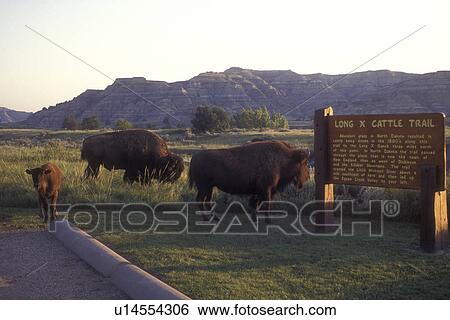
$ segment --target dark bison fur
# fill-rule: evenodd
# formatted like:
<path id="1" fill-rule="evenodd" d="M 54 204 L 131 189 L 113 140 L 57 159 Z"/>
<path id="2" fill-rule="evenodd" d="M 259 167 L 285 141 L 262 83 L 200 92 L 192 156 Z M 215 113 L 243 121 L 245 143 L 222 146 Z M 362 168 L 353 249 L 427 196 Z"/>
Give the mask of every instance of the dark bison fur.
<path id="1" fill-rule="evenodd" d="M 247 143 L 260 142 L 265 142 L 269 141 L 274 142 L 278 142 L 283 144 L 287 147 L 293 149 L 294 147 L 290 144 L 287 142 L 282 140 L 278 140 L 273 138 L 255 138 L 251 140 Z"/>
<path id="2" fill-rule="evenodd" d="M 271 201 L 273 195 L 281 190 L 289 184 L 293 183 L 300 189 L 309 178 L 309 172 L 307 163 L 308 155 L 307 151 L 294 148 L 284 141 L 258 141 L 227 149 L 218 149 L 204 150 L 194 154 L 190 163 L 189 178 L 189 184 L 191 188 L 195 185 L 198 191 L 196 201 L 204 204 L 211 201 L 213 188 L 216 187 L 224 192 L 236 195 L 250 195 L 250 204 L 254 209 L 263 201 Z"/>
<path id="3" fill-rule="evenodd" d="M 174 182 L 180 177 L 184 169 L 184 163 L 182 158 L 175 154 L 170 152 L 165 141 L 158 135 L 146 130 L 134 129 L 105 133 L 91 136 L 86 138 L 83 142 L 81 153 L 81 158 L 89 163 L 85 170 L 84 177 L 97 177 L 99 173 L 99 169 L 101 165 L 109 170 L 124 169 L 124 181 L 129 182 L 139 181 L 142 183 L 149 183 L 152 178 L 164 182 Z"/>

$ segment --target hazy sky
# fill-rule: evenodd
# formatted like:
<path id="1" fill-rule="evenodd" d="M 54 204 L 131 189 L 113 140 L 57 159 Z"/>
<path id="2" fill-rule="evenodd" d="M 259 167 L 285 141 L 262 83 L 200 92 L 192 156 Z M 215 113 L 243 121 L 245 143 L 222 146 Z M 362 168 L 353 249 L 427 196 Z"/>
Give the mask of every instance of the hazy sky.
<path id="1" fill-rule="evenodd" d="M 383 69 L 420 73 L 450 69 L 450 1 L 312 1 L 215 0 L 83 1 L 52 1 L 0 0 L 0 105 L 22 110 L 35 111 L 41 108 L 71 99 L 88 88 L 102 89 L 110 84 L 110 80 L 88 68 L 72 57 L 25 28 L 27 24 L 114 78 L 121 77 L 143 76 L 148 79 L 171 81 L 186 80 L 204 71 L 222 71 L 233 66 L 256 69 L 290 69 L 298 73 L 346 73 L 424 24 L 424 29 L 360 69 L 360 71 Z"/>

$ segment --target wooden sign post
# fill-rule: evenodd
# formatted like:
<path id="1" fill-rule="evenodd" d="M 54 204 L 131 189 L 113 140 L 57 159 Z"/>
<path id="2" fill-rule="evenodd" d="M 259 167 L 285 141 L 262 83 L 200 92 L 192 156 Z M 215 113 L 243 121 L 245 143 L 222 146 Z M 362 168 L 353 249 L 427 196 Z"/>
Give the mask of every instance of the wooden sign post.
<path id="1" fill-rule="evenodd" d="M 425 165 L 421 167 L 421 216 L 420 239 L 420 245 L 423 250 L 427 252 L 436 252 L 445 249 L 448 245 L 448 227 L 447 204 L 447 196 L 445 190 L 439 191 L 437 184 L 437 167 L 432 165 Z"/>
<path id="2" fill-rule="evenodd" d="M 315 222 L 317 225 L 316 230 L 320 233 L 326 233 L 329 225 L 334 224 L 334 217 L 333 213 L 325 210 L 332 210 L 334 205 L 334 197 L 333 184 L 328 182 L 329 178 L 328 151 L 328 120 L 333 114 L 332 106 L 324 109 L 316 110 L 314 120 L 314 163 L 315 169 L 314 173 L 315 185 L 315 199 L 322 201 L 317 208 L 318 211 Z"/>
<path id="3" fill-rule="evenodd" d="M 420 243 L 423 250 L 433 252 L 444 249 L 448 246 L 448 227 L 446 190 L 445 115 L 438 113 L 359 115 L 333 115 L 332 107 L 315 111 L 314 126 L 315 180 L 315 200 L 322 200 L 321 210 L 331 209 L 333 205 L 333 184 L 356 185 L 419 190 L 421 194 L 421 224 Z M 333 223 L 333 215 L 323 212 L 317 215 L 316 222 L 320 228 Z"/>

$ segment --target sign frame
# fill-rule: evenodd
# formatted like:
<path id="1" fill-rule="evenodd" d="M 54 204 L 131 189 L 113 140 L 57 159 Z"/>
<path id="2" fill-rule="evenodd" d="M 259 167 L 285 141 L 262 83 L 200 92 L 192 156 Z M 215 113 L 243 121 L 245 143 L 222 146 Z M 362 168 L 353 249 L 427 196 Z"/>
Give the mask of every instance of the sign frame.
<path id="1" fill-rule="evenodd" d="M 445 171 L 445 114 L 439 113 L 412 113 L 410 114 L 342 115 L 332 116 L 328 121 L 329 169 L 330 167 L 329 183 L 353 185 L 359 185 L 390 188 L 421 190 L 420 177 L 420 165 L 436 165 L 439 171 Z M 351 169 L 361 171 L 370 165 L 379 167 L 375 171 L 381 171 L 385 177 L 384 182 L 377 178 L 367 179 L 367 171 L 361 174 L 354 172 L 346 172 L 347 166 L 337 169 L 337 174 L 333 176 L 334 170 L 333 159 L 340 163 L 341 160 L 358 162 L 359 157 L 364 157 L 365 163 L 348 163 L 346 165 L 360 167 Z M 346 151 L 353 152 L 346 157 L 354 156 L 350 159 L 343 159 L 343 154 L 334 159 L 331 147 L 340 146 Z M 445 175 L 440 174 L 436 176 L 438 189 L 442 191 L 446 188 Z M 411 126 L 415 123 L 434 126 L 424 128 Z M 345 180 L 341 177 L 347 173 L 358 178 L 354 179 L 349 178 Z M 354 141 L 353 148 L 349 148 L 347 141 Z M 387 179 L 387 172 L 391 172 L 392 180 Z M 362 184 L 352 180 L 366 180 Z M 403 175 L 399 173 L 403 167 Z M 424 156 L 420 155 L 423 152 L 427 152 Z M 417 164 L 411 165 L 412 160 Z M 376 161 L 375 165 L 369 161 Z M 411 151 L 417 154 L 410 155 Z M 345 143 L 333 143 L 336 141 Z M 370 158 L 377 157 L 377 160 Z M 439 148 L 442 144 L 444 148 Z M 398 163 L 403 162 L 407 164 Z"/>
<path id="2" fill-rule="evenodd" d="M 419 170 L 420 180 L 420 184 L 412 188 L 420 191 L 421 209 L 420 246 L 425 252 L 434 252 L 445 250 L 448 245 L 448 228 L 447 205 L 446 182 L 446 169 L 445 116 L 444 114 L 444 129 L 442 133 L 442 153 L 442 163 L 425 163 L 421 165 Z M 316 200 L 320 200 L 319 212 L 316 216 L 317 231 L 323 232 L 333 225 L 334 220 L 334 216 L 331 209 L 334 205 L 333 182 L 331 178 L 330 153 L 330 121 L 333 121 L 334 116 L 332 107 L 315 110 L 314 123 L 315 185 L 315 196 Z M 433 115 L 438 115 L 427 113 L 425 114 L 400 114 L 378 115 L 381 117 L 405 117 Z M 360 119 L 377 115 L 344 115 L 346 116 L 335 116 L 341 119 L 354 117 Z M 380 187 L 393 188 L 400 188 L 397 186 L 376 185 Z M 365 184 L 350 183 L 357 185 L 367 185 Z M 399 187 L 402 189 L 411 189 L 409 188 Z M 440 152 L 436 157 L 441 157 Z"/>

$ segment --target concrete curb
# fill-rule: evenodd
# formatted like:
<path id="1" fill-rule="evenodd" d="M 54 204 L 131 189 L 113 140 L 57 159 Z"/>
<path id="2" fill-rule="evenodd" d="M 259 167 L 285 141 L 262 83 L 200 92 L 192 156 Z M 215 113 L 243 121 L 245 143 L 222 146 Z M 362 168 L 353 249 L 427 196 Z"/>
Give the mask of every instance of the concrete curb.
<path id="1" fill-rule="evenodd" d="M 113 283 L 133 299 L 173 300 L 189 300 L 190 298 L 160 280 L 134 265 L 94 238 L 85 232 L 69 223 L 66 219 L 59 221 L 55 221 L 51 229 L 53 230 L 52 234 L 79 257 L 90 265 L 104 276 L 110 278 Z"/>

